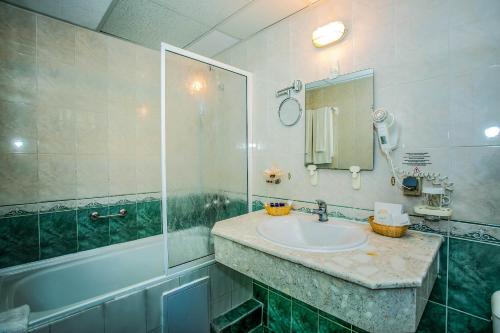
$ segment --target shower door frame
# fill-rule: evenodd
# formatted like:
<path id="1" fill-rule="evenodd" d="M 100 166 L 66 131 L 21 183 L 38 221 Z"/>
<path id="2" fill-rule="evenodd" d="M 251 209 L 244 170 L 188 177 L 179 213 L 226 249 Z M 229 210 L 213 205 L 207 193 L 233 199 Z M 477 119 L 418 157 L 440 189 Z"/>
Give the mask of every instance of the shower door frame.
<path id="1" fill-rule="evenodd" d="M 253 74 L 249 72 L 226 64 L 181 48 L 162 42 L 161 45 L 161 164 L 162 214 L 164 249 L 164 270 L 166 275 L 176 275 L 187 270 L 205 266 L 211 263 L 215 260 L 214 253 L 180 265 L 169 269 L 168 260 L 168 246 L 167 209 L 167 203 L 166 142 L 166 90 L 165 90 L 167 71 L 166 62 L 166 52 L 170 52 L 232 72 L 246 77 L 246 134 L 247 140 L 246 144 L 247 154 L 247 195 L 248 211 L 252 212 L 252 150 L 254 146 L 252 139 L 252 114 Z"/>

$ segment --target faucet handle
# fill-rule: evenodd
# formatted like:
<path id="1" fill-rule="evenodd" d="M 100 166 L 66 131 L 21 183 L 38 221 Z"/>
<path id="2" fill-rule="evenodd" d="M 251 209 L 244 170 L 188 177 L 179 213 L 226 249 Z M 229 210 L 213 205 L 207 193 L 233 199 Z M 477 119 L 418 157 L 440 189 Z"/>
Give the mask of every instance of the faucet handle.
<path id="1" fill-rule="evenodd" d="M 321 209 L 321 207 L 326 207 L 326 202 L 323 200 L 317 199 L 316 201 L 318 205 Z"/>

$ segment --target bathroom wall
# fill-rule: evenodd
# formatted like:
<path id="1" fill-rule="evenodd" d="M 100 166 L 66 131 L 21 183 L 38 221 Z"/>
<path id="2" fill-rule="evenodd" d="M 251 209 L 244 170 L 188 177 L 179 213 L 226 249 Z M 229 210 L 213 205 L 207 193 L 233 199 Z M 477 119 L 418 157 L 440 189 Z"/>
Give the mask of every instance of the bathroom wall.
<path id="1" fill-rule="evenodd" d="M 160 161 L 160 52 L 11 6 L 0 3 L 0 162 L 0 268 L 151 236 L 162 232 L 160 213 L 161 182 Z M 172 111 L 167 126 L 169 136 L 167 141 L 169 180 L 169 230 L 178 233 L 170 242 L 172 263 L 178 263 L 212 252 L 209 231 L 215 221 L 247 212 L 246 141 L 246 80 L 242 76 L 178 56 L 176 62 L 168 65 L 167 109 Z M 128 209 L 128 216 L 92 221 L 88 215 L 96 210 L 100 215 L 115 214 L 122 208 Z M 190 84 L 201 77 L 205 85 L 201 94 L 193 94 Z M 192 237 L 192 242 L 185 243 L 186 237 Z"/>
<path id="2" fill-rule="evenodd" d="M 161 233 L 160 206 L 160 63 L 159 52 L 14 7 L 0 2 L 0 140 L 0 267 L 4 267 L 141 238 Z M 117 213 L 120 208 L 128 209 L 127 217 L 91 221 L 88 216 L 94 210 L 102 215 Z"/>
<path id="3" fill-rule="evenodd" d="M 349 173 L 342 171 L 321 171 L 317 188 L 310 186 L 307 171 L 303 166 L 304 140 L 304 118 L 296 126 L 289 128 L 281 125 L 277 116 L 278 106 L 282 99 L 274 96 L 275 91 L 289 85 L 293 79 L 301 79 L 304 83 L 326 78 L 330 69 L 338 60 L 341 74 L 373 67 L 375 74 L 375 106 L 385 108 L 395 114 L 402 128 L 401 147 L 393 155 L 398 166 L 403 152 L 426 151 L 431 153 L 432 166 L 428 168 L 449 177 L 456 187 L 453 196 L 454 219 L 458 220 L 500 225 L 500 207 L 496 204 L 500 199 L 496 184 L 500 175 L 494 169 L 500 162 L 500 136 L 487 139 L 483 129 L 493 126 L 500 126 L 500 97 L 496 92 L 500 79 L 499 20 L 500 4 L 494 0 L 474 2 L 466 0 L 447 1 L 337 0 L 324 0 L 270 27 L 219 55 L 218 59 L 253 72 L 255 76 L 253 130 L 254 144 L 254 194 L 293 198 L 309 201 L 320 197 L 333 204 L 371 209 L 375 200 L 404 203 L 408 210 L 421 199 L 402 196 L 399 190 L 391 185 L 389 168 L 377 145 L 375 156 L 375 171 L 361 173 L 362 188 L 358 191 L 351 190 Z M 347 36 L 339 43 L 319 49 L 312 45 L 311 34 L 314 29 L 333 20 L 342 20 L 348 28 Z M 262 171 L 273 164 L 291 172 L 292 179 L 277 186 L 271 186 L 262 181 Z M 304 104 L 304 90 L 297 96 Z"/>
<path id="4" fill-rule="evenodd" d="M 292 128 L 282 126 L 277 116 L 280 99 L 275 97 L 275 91 L 289 85 L 296 78 L 306 83 L 327 77 L 331 67 L 339 61 L 341 74 L 373 67 L 375 74 L 375 106 L 385 108 L 395 114 L 402 128 L 401 146 L 394 154 L 396 166 L 400 166 L 403 152 L 430 152 L 432 163 L 426 171 L 440 172 L 456 184 L 451 207 L 455 210 L 451 222 L 425 223 L 415 217 L 413 229 L 439 233 L 447 238 L 441 250 L 441 270 L 428 310 L 432 319 L 423 324 L 422 332 L 465 332 L 488 331 L 491 293 L 499 288 L 500 264 L 495 258 L 500 257 L 500 192 L 497 187 L 500 179 L 500 136 L 488 139 L 483 131 L 490 126 L 500 126 L 500 96 L 497 92 L 500 81 L 500 19 L 500 3 L 495 0 L 470 1 L 466 0 L 441 1 L 385 0 L 324 0 L 285 19 L 218 55 L 218 59 L 254 73 L 253 120 L 253 181 L 254 207 L 259 208 L 263 202 L 276 198 L 291 199 L 302 209 L 313 208 L 315 199 L 327 200 L 332 215 L 366 221 L 375 201 L 403 203 L 408 211 L 421 199 L 402 196 L 400 190 L 391 185 L 389 166 L 376 145 L 374 170 L 361 172 L 361 188 L 358 192 L 351 188 L 351 177 L 347 171 L 320 170 L 318 187 L 311 186 L 303 163 L 304 145 L 304 118 Z M 342 20 L 348 28 L 347 36 L 337 44 L 318 49 L 311 44 L 311 34 L 314 29 L 333 20 Z M 263 182 L 262 171 L 274 164 L 292 175 L 279 185 L 270 185 Z M 296 96 L 304 104 L 304 91 Z"/>

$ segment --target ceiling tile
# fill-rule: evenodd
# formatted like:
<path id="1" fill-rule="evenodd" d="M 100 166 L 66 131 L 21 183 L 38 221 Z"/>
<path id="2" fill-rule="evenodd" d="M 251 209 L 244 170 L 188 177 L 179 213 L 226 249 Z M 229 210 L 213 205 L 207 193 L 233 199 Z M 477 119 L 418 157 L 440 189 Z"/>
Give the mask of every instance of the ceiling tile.
<path id="1" fill-rule="evenodd" d="M 188 51 L 189 50 L 199 54 L 211 57 L 219 53 L 233 45 L 240 41 L 239 40 L 220 32 L 216 30 L 213 30 L 196 41 L 188 47 Z"/>
<path id="2" fill-rule="evenodd" d="M 284 18 L 309 5 L 311 1 L 307 0 L 289 0 L 285 1 L 281 0 L 255 0 L 217 27 L 218 30 L 237 38 L 244 39 L 272 24 Z"/>
<path id="3" fill-rule="evenodd" d="M 158 4 L 166 7 L 211 27 L 214 26 L 228 17 L 239 9 L 251 2 L 253 0 L 202 0 L 204 1 L 196 0 L 151 0 Z"/>
<path id="4" fill-rule="evenodd" d="M 155 49 L 159 49 L 162 41 L 182 48 L 209 30 L 209 27 L 184 16 L 148 0 L 120 0 L 108 17 L 102 28 L 102 31 L 143 45 Z"/>
<path id="5" fill-rule="evenodd" d="M 113 0 L 39 0 L 35 1 L 31 0 L 5 0 L 8 2 L 17 6 L 56 18 L 73 23 L 77 25 L 89 28 L 95 30 L 98 26 L 105 13 Z"/>

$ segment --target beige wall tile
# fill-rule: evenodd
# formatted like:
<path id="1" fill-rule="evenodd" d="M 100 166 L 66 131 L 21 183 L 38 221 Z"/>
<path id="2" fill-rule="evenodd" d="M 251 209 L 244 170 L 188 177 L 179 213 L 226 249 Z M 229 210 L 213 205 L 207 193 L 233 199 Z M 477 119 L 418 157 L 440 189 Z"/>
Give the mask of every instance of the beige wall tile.
<path id="1" fill-rule="evenodd" d="M 87 112 L 79 111 L 76 116 L 76 141 L 78 154 L 107 154 L 107 138 L 108 118 L 106 113 Z"/>
<path id="2" fill-rule="evenodd" d="M 75 65 L 76 59 L 76 50 L 75 46 L 76 32 L 76 27 L 70 24 L 41 15 L 37 15 L 37 52 L 39 59 L 47 61 L 48 60 L 59 63 L 63 63 L 71 65 Z"/>
<path id="3" fill-rule="evenodd" d="M 0 205 L 7 205 L 38 202 L 38 162 L 36 154 L 14 154 L 0 154 L 0 165 L 2 166 L 0 169 Z"/>
<path id="4" fill-rule="evenodd" d="M 77 198 L 88 198 L 106 196 L 109 194 L 109 184 L 108 161 L 108 156 L 104 154 L 81 154 L 77 156 Z"/>
<path id="5" fill-rule="evenodd" d="M 38 154 L 38 166 L 39 186 L 38 188 L 40 201 L 58 200 L 76 198 L 76 159 L 74 154 Z"/>
<path id="6" fill-rule="evenodd" d="M 35 108 L 29 104 L 9 102 L 0 100 L 0 153 L 37 153 L 37 137 L 36 114 Z"/>
<path id="7" fill-rule="evenodd" d="M 72 154 L 76 153 L 76 135 L 75 131 L 76 127 L 76 116 L 74 111 L 63 107 L 39 104 L 37 107 L 38 148 L 40 153 L 47 154 Z"/>

